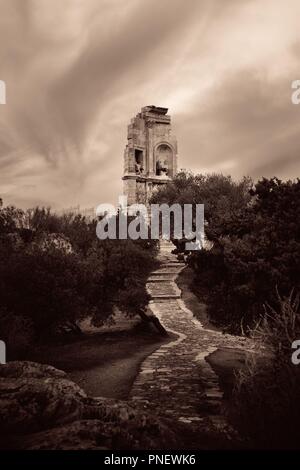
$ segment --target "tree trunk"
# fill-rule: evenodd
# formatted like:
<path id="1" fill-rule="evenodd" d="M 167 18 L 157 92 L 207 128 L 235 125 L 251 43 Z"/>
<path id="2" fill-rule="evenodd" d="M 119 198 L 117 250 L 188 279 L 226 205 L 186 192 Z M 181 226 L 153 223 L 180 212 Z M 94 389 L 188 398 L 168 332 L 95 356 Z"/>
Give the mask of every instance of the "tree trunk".
<path id="1" fill-rule="evenodd" d="M 144 310 L 139 310 L 139 314 L 142 320 L 149 323 L 149 322 L 153 324 L 156 328 L 162 337 L 163 336 L 168 336 L 168 332 L 167 331 L 160 322 L 158 318 L 154 315 L 147 315 Z"/>

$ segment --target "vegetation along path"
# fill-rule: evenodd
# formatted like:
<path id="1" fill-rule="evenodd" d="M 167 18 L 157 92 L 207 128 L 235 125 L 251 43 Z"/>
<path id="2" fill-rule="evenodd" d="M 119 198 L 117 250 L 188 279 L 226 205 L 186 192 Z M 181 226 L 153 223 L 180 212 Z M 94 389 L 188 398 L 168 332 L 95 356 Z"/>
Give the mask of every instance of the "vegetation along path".
<path id="1" fill-rule="evenodd" d="M 177 338 L 173 341 L 163 345 L 143 361 L 138 375 L 131 390 L 131 399 L 138 402 L 147 410 L 176 421 L 190 431 L 190 435 L 186 437 L 193 446 L 193 435 L 198 437 L 194 445 L 208 447 L 217 440 L 225 443 L 233 438 L 233 430 L 226 421 L 222 408 L 223 393 L 219 385 L 219 379 L 206 358 L 212 353 L 220 348 L 248 349 L 252 347 L 246 339 L 203 328 L 201 324 L 186 307 L 181 298 L 181 292 L 174 280 L 186 264 L 177 261 L 176 256 L 171 253 L 172 246 L 167 242 L 162 242 L 159 255 L 161 267 L 152 273 L 148 281 L 147 288 L 151 296 L 149 307 L 168 331 L 176 334 Z"/>

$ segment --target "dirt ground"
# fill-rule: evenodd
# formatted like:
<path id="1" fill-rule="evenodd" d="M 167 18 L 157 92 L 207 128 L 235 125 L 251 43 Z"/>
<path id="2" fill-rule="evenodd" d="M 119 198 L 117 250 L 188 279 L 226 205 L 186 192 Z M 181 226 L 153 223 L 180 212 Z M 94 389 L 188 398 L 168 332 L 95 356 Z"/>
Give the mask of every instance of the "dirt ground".
<path id="1" fill-rule="evenodd" d="M 187 307 L 192 311 L 194 315 L 201 323 L 204 328 L 208 328 L 212 330 L 219 330 L 209 320 L 207 313 L 207 307 L 205 303 L 200 301 L 197 297 L 192 291 L 191 287 L 193 276 L 193 272 L 191 268 L 187 267 L 181 272 L 176 280 L 177 285 L 181 289 L 182 293 L 182 298 Z"/>
<path id="2" fill-rule="evenodd" d="M 70 341 L 66 344 L 56 344 L 39 347 L 33 351 L 29 359 L 37 362 L 49 364 L 68 373 L 70 379 L 77 383 L 90 395 L 121 399 L 127 398 L 142 361 L 162 344 L 173 338 L 161 339 L 157 332 L 146 326 L 137 325 L 128 330 L 119 331 L 87 333 L 76 340 Z"/>

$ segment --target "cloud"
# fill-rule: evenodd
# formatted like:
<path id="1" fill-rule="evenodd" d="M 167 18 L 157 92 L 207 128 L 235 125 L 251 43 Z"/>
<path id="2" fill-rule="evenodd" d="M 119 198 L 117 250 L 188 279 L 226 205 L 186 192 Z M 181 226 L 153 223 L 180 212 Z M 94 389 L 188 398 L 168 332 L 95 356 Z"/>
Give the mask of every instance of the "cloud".
<path id="1" fill-rule="evenodd" d="M 63 0 L 64 9 L 60 0 L 0 0 L 0 49 L 1 77 L 7 83 L 7 105 L 0 107 L 0 192 L 5 201 L 26 207 L 37 203 L 61 207 L 77 205 L 94 206 L 102 202 L 115 202 L 122 190 L 123 150 L 126 143 L 127 122 L 146 104 L 169 106 L 178 139 L 180 166 L 200 171 L 225 171 L 237 177 L 247 173 L 257 178 L 263 174 L 290 177 L 299 173 L 298 144 L 300 109 L 292 105 L 290 99 L 290 82 L 298 77 L 299 61 L 297 52 L 300 36 L 297 19 L 300 8 L 297 0 L 292 0 L 288 6 L 276 0 L 229 0 L 223 3 L 209 0 L 189 0 L 188 7 L 185 0 Z"/>
<path id="2" fill-rule="evenodd" d="M 270 80 L 263 76 L 250 70 L 242 70 L 227 78 L 222 85 L 214 88 L 206 98 L 205 105 L 201 102 L 196 104 L 194 110 L 177 117 L 178 126 L 181 130 L 183 144 L 181 148 L 188 166 L 197 171 L 223 171 L 238 177 L 245 175 L 250 175 L 256 178 L 263 176 L 269 177 L 277 174 L 284 178 L 296 178 L 299 174 L 299 140 L 300 130 L 299 109 L 291 103 L 291 87 L 289 76 L 284 76 L 274 80 Z"/>

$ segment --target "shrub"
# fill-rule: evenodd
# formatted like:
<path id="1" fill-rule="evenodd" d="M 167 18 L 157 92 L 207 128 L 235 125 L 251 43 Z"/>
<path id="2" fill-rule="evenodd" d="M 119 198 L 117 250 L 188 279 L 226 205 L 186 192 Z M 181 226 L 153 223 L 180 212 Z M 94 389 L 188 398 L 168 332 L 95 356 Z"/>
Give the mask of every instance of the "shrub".
<path id="1" fill-rule="evenodd" d="M 300 338 L 299 296 L 292 293 L 287 297 L 280 297 L 277 293 L 277 308 L 266 306 L 266 314 L 250 333 L 260 347 L 261 354 L 252 355 L 248 360 L 246 369 L 238 372 L 236 376 L 236 382 L 233 392 L 230 415 L 232 420 L 242 434 L 248 438 L 253 446 L 265 448 L 298 448 L 298 425 L 300 417 L 299 391 L 300 387 L 300 368 L 292 364 L 291 359 L 292 351 L 291 346 L 293 341 Z"/>
<path id="2" fill-rule="evenodd" d="M 255 324 L 262 311 L 262 305 L 267 302 L 271 307 L 276 305 L 276 286 L 286 296 L 289 292 L 290 286 L 294 285 L 298 290 L 300 275 L 300 222 L 296 215 L 300 210 L 300 181 L 292 182 L 282 182 L 274 177 L 270 180 L 264 179 L 257 183 L 254 189 L 250 191 L 252 200 L 235 213 L 225 213 L 221 224 L 222 218 L 219 211 L 219 222 L 217 227 L 207 231 L 209 237 L 212 232 L 213 248 L 208 251 L 195 252 L 190 255 L 189 263 L 195 272 L 195 292 L 204 285 L 209 286 L 208 313 L 214 322 L 228 329 L 232 332 L 241 333 L 241 324 L 246 328 Z"/>
<path id="3" fill-rule="evenodd" d="M 15 315 L 6 311 L 2 307 L 0 310 L 0 325 L 1 339 L 5 342 L 7 349 L 7 356 L 12 360 L 25 355 L 28 349 L 34 338 L 34 331 L 32 322 L 30 320 L 19 315 Z"/>
<path id="4" fill-rule="evenodd" d="M 15 341 L 15 354 L 24 350 L 30 343 L 64 330 L 64 325 L 68 325 L 68 329 L 78 330 L 77 321 L 90 316 L 96 324 L 101 324 L 111 319 L 116 304 L 127 315 L 134 315 L 139 308 L 144 308 L 148 301 L 145 283 L 148 275 L 155 265 L 154 256 L 156 244 L 142 240 L 98 240 L 96 236 L 96 221 L 89 222 L 82 216 L 67 215 L 59 216 L 51 213 L 49 209 L 38 208 L 27 213 L 13 208 L 0 208 L 0 293 L 2 313 L 0 318 L 1 340 L 5 338 L 10 345 Z"/>
<path id="5" fill-rule="evenodd" d="M 84 297 L 81 291 L 80 285 L 83 274 L 82 262 L 76 254 L 68 254 L 52 246 L 47 249 L 45 247 L 29 246 L 6 255 L 7 262 L 0 262 L 0 293 L 2 305 L 15 315 L 23 317 L 33 322 L 35 334 L 40 336 L 52 329 L 55 325 L 64 320 L 75 321 L 83 315 L 86 305 Z"/>

